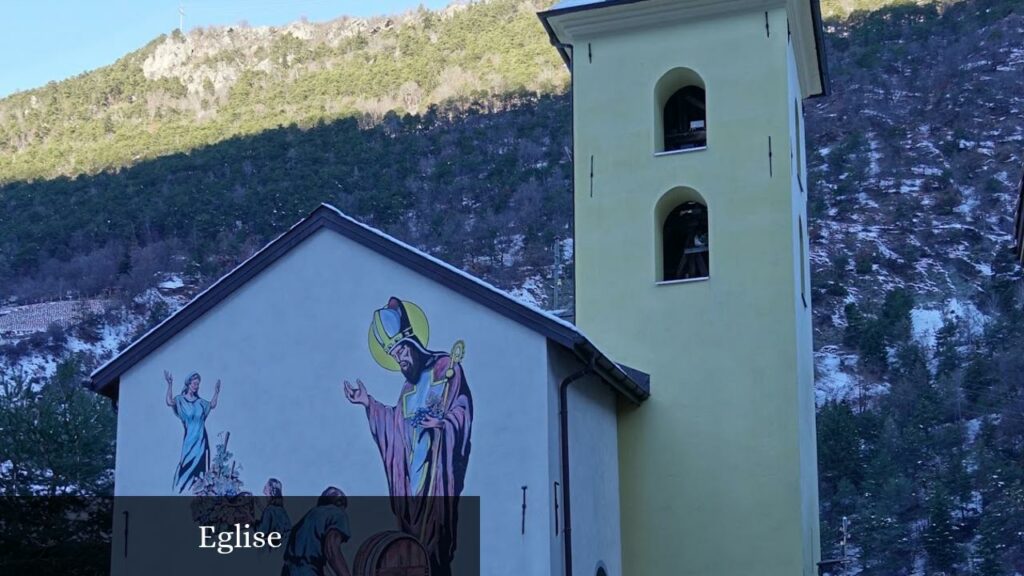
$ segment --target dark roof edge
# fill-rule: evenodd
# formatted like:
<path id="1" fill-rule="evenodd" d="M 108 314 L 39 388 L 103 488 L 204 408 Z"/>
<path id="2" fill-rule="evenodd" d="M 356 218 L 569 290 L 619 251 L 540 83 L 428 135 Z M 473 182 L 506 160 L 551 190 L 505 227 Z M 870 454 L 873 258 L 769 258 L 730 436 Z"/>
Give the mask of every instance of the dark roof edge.
<path id="1" fill-rule="evenodd" d="M 438 259 L 345 215 L 332 206 L 323 203 L 309 215 L 224 276 L 163 322 L 152 329 L 93 373 L 86 385 L 93 390 L 116 400 L 120 376 L 143 358 L 212 308 L 319 229 L 328 228 L 445 286 L 573 351 L 585 361 L 593 361 L 601 370 L 601 377 L 632 401 L 639 402 L 648 397 L 648 381 L 640 382 L 604 355 L 572 324 L 516 300 L 506 293 Z"/>
<path id="2" fill-rule="evenodd" d="M 565 49 L 567 45 L 560 42 L 550 25 L 547 18 L 551 11 L 537 13 L 543 27 L 548 35 L 550 43 L 555 47 L 566 65 L 569 69 L 571 74 L 572 68 L 572 62 L 571 58 Z"/>
<path id="3" fill-rule="evenodd" d="M 1018 193 L 1018 201 L 1014 223 L 1015 255 L 1020 264 L 1024 266 L 1024 166 L 1022 166 L 1022 171 L 1021 180 Z"/>
<path id="4" fill-rule="evenodd" d="M 116 394 L 120 376 L 139 361 L 202 315 L 276 260 L 320 227 L 311 215 L 278 236 L 195 297 L 183 307 L 150 330 L 92 373 L 86 383 L 88 388 L 116 400 Z"/>
<path id="5" fill-rule="evenodd" d="M 819 77 L 821 82 L 821 90 L 819 93 L 810 95 L 809 98 L 815 98 L 828 96 L 831 92 L 830 85 L 830 78 L 824 39 L 823 23 L 820 6 L 820 0 L 809 0 L 817 55 Z"/>
<path id="6" fill-rule="evenodd" d="M 641 2 L 647 0 L 605 0 L 598 2 L 593 2 L 571 6 L 559 9 L 551 9 L 538 13 L 543 18 L 547 18 L 576 12 L 580 12 L 595 9 L 625 5 Z"/>
<path id="7" fill-rule="evenodd" d="M 566 14 L 594 9 L 630 4 L 640 2 L 646 0 L 604 0 L 603 2 L 578 5 L 559 9 L 551 9 L 539 12 L 537 15 L 549 37 L 551 44 L 556 47 L 563 60 L 570 69 L 572 68 L 571 57 L 565 52 L 565 46 L 571 46 L 560 42 L 550 25 L 548 21 L 549 18 Z"/>

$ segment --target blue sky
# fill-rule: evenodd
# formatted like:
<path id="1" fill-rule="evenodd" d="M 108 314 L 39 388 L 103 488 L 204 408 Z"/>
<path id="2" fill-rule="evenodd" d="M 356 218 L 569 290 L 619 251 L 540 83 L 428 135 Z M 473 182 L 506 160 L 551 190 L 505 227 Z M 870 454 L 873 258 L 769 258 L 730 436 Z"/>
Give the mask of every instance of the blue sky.
<path id="1" fill-rule="evenodd" d="M 111 63 L 119 57 L 142 46 L 160 34 L 172 31 L 179 24 L 178 5 L 184 6 L 186 31 L 192 27 L 236 24 L 244 20 L 252 26 L 285 24 L 304 16 L 312 21 L 325 21 L 344 15 L 362 17 L 403 12 L 421 5 L 434 9 L 450 4 L 450 0 L 198 0 L 179 2 L 172 0 L 16 0 L 0 3 L 0 98 L 16 91 L 33 88 Z"/>

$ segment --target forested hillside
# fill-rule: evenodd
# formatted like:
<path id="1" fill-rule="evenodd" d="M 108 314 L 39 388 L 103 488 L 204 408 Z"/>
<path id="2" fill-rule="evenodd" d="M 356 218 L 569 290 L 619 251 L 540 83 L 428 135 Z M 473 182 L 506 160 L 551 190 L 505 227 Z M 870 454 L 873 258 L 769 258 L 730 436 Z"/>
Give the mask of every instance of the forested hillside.
<path id="1" fill-rule="evenodd" d="M 440 12 L 418 10 L 404 15 L 363 20 L 344 18 L 321 24 L 298 22 L 282 27 L 215 27 L 162 36 L 109 66 L 43 88 L 19 93 L 0 101 L 0 182 L 86 173 L 125 166 L 173 152 L 189 150 L 241 135 L 250 135 L 281 126 L 310 126 L 344 117 L 365 116 L 376 122 L 389 112 L 418 114 L 437 103 L 474 101 L 521 90 L 543 93 L 562 93 L 568 78 L 560 59 L 541 32 L 535 13 L 549 2 L 541 0 L 498 0 L 465 6 L 456 4 Z"/>
<path id="2" fill-rule="evenodd" d="M 390 116 L 378 124 L 361 127 L 356 119 L 344 119 L 307 128 L 278 128 L 93 176 L 12 183 L 0 188 L 0 246 L 9 246 L 0 257 L 0 277 L 13 295 L 23 299 L 57 297 L 60 286 L 73 293 L 94 294 L 113 288 L 133 294 L 153 285 L 154 272 L 181 273 L 209 280 L 310 212 L 319 202 L 329 202 L 471 271 L 511 287 L 534 275 L 539 289 L 550 280 L 550 270 L 533 269 L 551 265 L 556 242 L 570 237 L 568 110 L 565 97 L 506 94 L 478 104 L 434 107 L 423 115 Z M 535 297 L 547 301 L 543 289 Z"/>
<path id="3" fill-rule="evenodd" d="M 548 309 L 571 308 L 571 144 L 567 75 L 534 15 L 545 2 L 495 0 L 433 13 L 421 11 L 399 17 L 296 24 L 280 28 L 215 28 L 162 37 L 109 67 L 0 101 L 0 305 L 71 298 L 110 302 L 106 314 L 86 313 L 68 327 L 55 323 L 46 332 L 0 336 L 0 379 L 18 393 L 0 394 L 0 426 L 28 428 L 22 408 L 68 418 L 64 427 L 98 429 L 111 442 L 109 410 L 74 390 L 74 382 L 111 352 L 171 312 L 188 297 L 324 201 Z M 823 2 L 833 95 L 806 103 L 823 556 L 837 557 L 842 516 L 850 519 L 848 574 L 1024 574 L 1024 285 L 1010 252 L 1010 230 L 1024 147 L 1024 6 L 1019 0 L 974 0 L 923 4 L 830 0 Z M 95 470 L 84 471 L 42 449 L 53 439 L 19 445 L 6 434 L 0 454 L 18 454 L 19 477 L 0 461 L 0 490 L 39 483 L 104 489 Z M 84 448 L 102 461 L 110 455 L 101 442 Z"/>

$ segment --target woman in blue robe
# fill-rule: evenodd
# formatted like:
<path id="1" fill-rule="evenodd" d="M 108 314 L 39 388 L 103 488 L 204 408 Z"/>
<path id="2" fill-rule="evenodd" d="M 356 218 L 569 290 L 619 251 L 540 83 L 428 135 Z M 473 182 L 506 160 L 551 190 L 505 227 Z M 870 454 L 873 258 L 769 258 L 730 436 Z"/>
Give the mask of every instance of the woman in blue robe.
<path id="1" fill-rule="evenodd" d="M 210 447 L 205 425 L 206 419 L 211 411 L 216 408 L 221 384 L 220 379 L 216 382 L 212 399 L 208 401 L 199 397 L 200 376 L 196 371 L 189 375 L 180 394 L 172 397 L 173 377 L 165 369 L 164 376 L 167 384 L 166 403 L 181 421 L 184 428 L 184 434 L 180 460 L 174 477 L 173 488 L 177 494 L 183 493 L 191 487 L 194 482 L 210 469 Z"/>

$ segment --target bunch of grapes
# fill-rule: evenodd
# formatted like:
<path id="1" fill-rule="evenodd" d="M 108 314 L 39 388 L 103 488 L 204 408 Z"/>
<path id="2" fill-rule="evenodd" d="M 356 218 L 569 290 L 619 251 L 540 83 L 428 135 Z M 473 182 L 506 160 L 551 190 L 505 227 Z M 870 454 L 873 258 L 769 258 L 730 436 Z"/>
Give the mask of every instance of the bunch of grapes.
<path id="1" fill-rule="evenodd" d="M 419 408 L 413 416 L 412 421 L 413 426 L 417 427 L 421 427 L 425 418 L 430 417 L 437 419 L 442 419 L 444 416 L 444 411 L 440 405 L 440 402 L 433 402 L 426 407 Z"/>
<path id="2" fill-rule="evenodd" d="M 237 521 L 243 523 L 252 521 L 252 495 L 243 490 L 244 483 L 240 478 L 241 467 L 233 459 L 233 454 L 227 448 L 229 433 L 222 433 L 217 436 L 223 439 L 216 446 L 210 469 L 193 484 L 192 491 L 196 497 L 191 504 L 193 520 L 204 525 L 230 526 Z"/>

